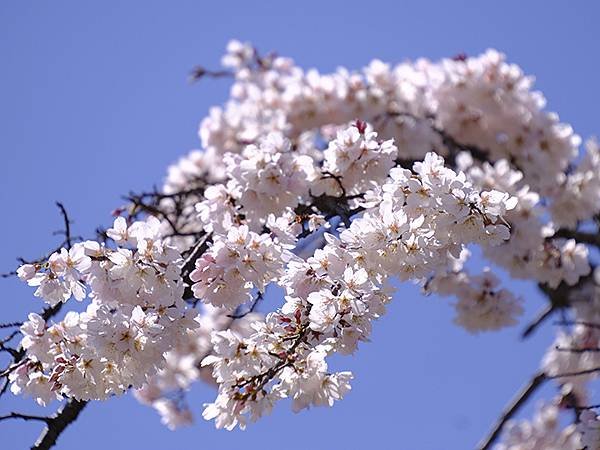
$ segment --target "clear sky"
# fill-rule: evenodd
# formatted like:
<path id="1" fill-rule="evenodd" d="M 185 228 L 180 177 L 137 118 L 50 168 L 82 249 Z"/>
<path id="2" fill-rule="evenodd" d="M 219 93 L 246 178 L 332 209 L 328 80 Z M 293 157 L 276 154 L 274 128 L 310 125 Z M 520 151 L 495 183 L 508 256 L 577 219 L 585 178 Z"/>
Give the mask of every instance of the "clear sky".
<path id="1" fill-rule="evenodd" d="M 91 237 L 97 225 L 110 223 L 109 213 L 128 190 L 149 188 L 163 179 L 167 165 L 198 145 L 197 125 L 210 106 L 225 101 L 228 82 L 206 80 L 196 85 L 187 84 L 189 69 L 198 64 L 215 68 L 229 38 L 253 41 L 262 50 L 290 56 L 303 66 L 328 71 L 339 65 L 357 69 L 376 57 L 391 62 L 424 56 L 434 59 L 459 53 L 475 54 L 494 46 L 537 77 L 537 87 L 547 95 L 548 105 L 584 137 L 600 132 L 597 110 L 600 98 L 598 21 L 600 9 L 597 2 L 499 1 L 495 2 L 307 1 L 226 2 L 174 1 L 93 2 L 77 1 L 29 2 L 5 1 L 0 4 L 0 197 L 2 208 L 0 227 L 0 272 L 14 269 L 16 256 L 36 258 L 57 242 L 50 234 L 62 225 L 53 201 L 62 200 L 75 220 L 75 233 Z M 272 414 L 243 432 L 218 431 L 200 418 L 194 426 L 173 433 L 161 425 L 157 414 L 128 396 L 89 406 L 77 422 L 61 436 L 58 449 L 70 450 L 215 448 L 222 449 L 343 449 L 460 450 L 473 448 L 517 389 L 536 370 L 541 355 L 552 339 L 553 329 L 549 324 L 525 343 L 518 340 L 522 326 L 500 333 L 472 336 L 452 324 L 451 299 L 422 298 L 414 286 L 402 287 L 387 316 L 375 324 L 371 343 L 365 344 L 355 356 L 335 359 L 335 367 L 354 371 L 353 391 L 336 407 L 292 414 L 287 404 L 280 404 Z M 22 320 L 28 311 L 42 309 L 31 290 L 14 280 L 0 280 L 0 322 Z M 28 448 L 39 434 L 39 423 L 0 422 L 0 450 Z M 511 283 L 526 298 L 526 320 L 544 304 L 532 285 Z M 37 411 L 31 403 L 7 395 L 0 400 L 0 415 L 10 410 Z M 203 402 L 213 400 L 214 390 L 200 385 L 191 394 L 193 410 L 199 418 Z M 281 300 L 271 297 L 263 308 L 275 308 Z"/>

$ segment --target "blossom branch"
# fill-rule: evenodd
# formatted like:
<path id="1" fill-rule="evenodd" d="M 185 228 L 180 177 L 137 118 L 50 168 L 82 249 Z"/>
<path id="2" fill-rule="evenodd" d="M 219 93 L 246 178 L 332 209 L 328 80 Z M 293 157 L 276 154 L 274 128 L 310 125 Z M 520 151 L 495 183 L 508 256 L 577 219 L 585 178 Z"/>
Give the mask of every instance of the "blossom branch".
<path id="1" fill-rule="evenodd" d="M 13 361 L 0 375 L 11 380 L 13 391 L 31 394 L 41 403 L 63 395 L 71 399 L 49 422 L 38 448 L 48 448 L 90 400 L 104 399 L 131 386 L 160 412 L 169 427 L 189 423 L 180 394 L 210 364 L 220 389 L 216 401 L 205 408 L 204 416 L 229 429 L 260 417 L 281 398 L 292 398 L 295 409 L 334 404 L 350 389 L 351 372 L 330 373 L 325 359 L 334 353 L 349 354 L 370 337 L 371 323 L 383 315 L 391 298 L 390 277 L 425 283 L 434 291 L 457 296 L 455 322 L 474 334 L 515 324 L 522 311 L 521 299 L 501 287 L 489 270 L 473 276 L 463 269 L 467 245 L 480 244 L 486 257 L 518 276 L 535 281 L 549 302 L 522 335 L 528 336 L 557 311 L 572 307 L 578 318 L 596 322 L 582 296 L 597 296 L 587 245 L 597 245 L 594 236 L 565 230 L 598 214 L 600 151 L 592 145 L 575 165 L 579 142 L 570 129 L 544 110 L 541 95 L 530 90 L 530 80 L 493 50 L 471 61 L 465 54 L 442 62 L 402 66 L 397 70 L 376 60 L 362 72 L 322 75 L 295 67 L 292 61 L 270 54 L 263 57 L 250 45 L 232 41 L 223 60 L 225 70 L 194 69 L 191 79 L 233 77 L 232 98 L 221 108 L 213 108 L 199 129 L 205 151 L 194 151 L 170 168 L 164 188 L 127 195 L 127 206 L 116 210 L 113 228 L 99 231 L 97 241 L 75 242 L 65 208 L 57 202 L 65 223 L 65 242 L 47 258 L 19 268 L 17 275 L 36 289 L 35 295 L 49 304 L 41 315 L 33 314 L 19 327 L 24 339 L 18 349 L 7 344 L 18 331 L 0 343 L 0 351 L 11 354 Z M 590 359 L 599 341 L 593 328 L 574 327 L 551 350 L 558 370 L 542 369 L 509 404 L 480 448 L 488 449 L 506 423 L 546 379 L 568 377 L 576 371 L 551 377 L 545 375 L 589 366 L 560 364 L 572 349 L 586 348 Z M 270 283 L 277 283 L 286 292 L 284 306 L 249 326 L 254 310 Z M 70 298 L 91 300 L 84 315 L 71 310 L 61 323 L 47 324 Z M 308 258 L 301 254 L 309 236 L 322 236 L 324 241 Z M 551 220 L 560 230 L 549 239 L 545 231 Z M 201 300 L 207 307 L 190 310 Z M 207 354 L 202 369 L 197 358 Z M 354 113 L 367 116 L 353 122 Z M 577 404 L 575 393 L 566 403 Z M 178 366 L 186 359 L 189 371 Z M 472 157 L 458 160 L 463 151 Z M 333 226 L 334 234 L 321 233 Z"/>

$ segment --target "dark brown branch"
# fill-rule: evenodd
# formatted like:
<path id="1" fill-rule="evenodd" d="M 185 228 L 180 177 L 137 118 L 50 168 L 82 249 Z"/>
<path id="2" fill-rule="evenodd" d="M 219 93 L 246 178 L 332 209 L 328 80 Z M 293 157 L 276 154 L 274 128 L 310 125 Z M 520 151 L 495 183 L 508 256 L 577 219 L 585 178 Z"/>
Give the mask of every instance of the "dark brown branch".
<path id="1" fill-rule="evenodd" d="M 62 307 L 64 303 L 60 302 L 53 306 L 46 307 L 43 311 L 41 315 L 42 318 L 46 321 L 58 314 L 62 308 Z"/>
<path id="2" fill-rule="evenodd" d="M 0 341 L 0 352 L 4 352 L 8 353 L 15 359 L 20 358 L 21 356 L 21 351 L 11 347 L 6 346 L 4 342 L 5 341 Z M 14 334 L 8 337 L 13 338 Z"/>
<path id="3" fill-rule="evenodd" d="M 435 125 L 435 118 L 431 116 L 425 117 L 421 117 L 414 114 L 402 111 L 389 111 L 374 118 L 375 121 L 383 118 L 406 117 L 418 122 L 427 122 L 432 130 L 440 137 L 444 146 L 448 149 L 449 153 L 447 161 L 450 165 L 455 166 L 458 153 L 463 151 L 471 153 L 473 158 L 481 162 L 489 161 L 489 151 L 474 145 L 462 143 L 457 140 L 451 135 L 444 130 Z M 407 161 L 403 161 L 402 167 L 406 167 Z"/>
<path id="4" fill-rule="evenodd" d="M 9 278 L 17 275 L 17 273 L 16 271 L 13 271 L 9 272 L 0 274 L 0 277 L 3 278 Z"/>
<path id="5" fill-rule="evenodd" d="M 564 320 L 560 321 L 554 322 L 554 325 L 564 326 L 581 325 L 585 326 L 589 328 L 600 329 L 600 324 L 591 322 L 572 320 L 574 321 L 567 320 Z"/>
<path id="6" fill-rule="evenodd" d="M 191 72 L 188 80 L 192 83 L 196 82 L 203 78 L 207 77 L 214 78 L 220 78 L 233 77 L 234 75 L 233 73 L 227 70 L 210 70 L 205 68 L 201 66 L 195 66 Z"/>
<path id="7" fill-rule="evenodd" d="M 73 240 L 82 239 L 79 237 L 73 237 L 71 233 L 71 227 L 70 229 L 71 222 L 63 204 L 57 201 L 56 204 L 60 210 L 64 225 L 64 229 L 54 234 L 61 234 L 64 236 L 64 240 L 53 250 L 48 253 L 44 256 L 35 260 L 27 260 L 21 257 L 17 258 L 17 259 L 21 265 L 26 264 L 40 264 L 46 262 L 50 257 L 53 254 L 60 251 L 64 247 L 70 250 Z M 13 271 L 1 274 L 0 277 L 7 278 L 18 275 L 16 271 Z"/>
<path id="8" fill-rule="evenodd" d="M 538 283 L 538 288 L 545 294 L 549 302 L 545 309 L 543 309 L 533 322 L 527 326 L 522 334 L 522 338 L 526 338 L 532 334 L 538 327 L 556 311 L 566 308 L 570 306 L 571 300 L 570 295 L 576 290 L 592 280 L 593 278 L 593 269 L 588 275 L 581 277 L 575 285 L 569 285 L 563 281 L 556 288 L 552 288 L 546 284 L 542 283 Z"/>
<path id="9" fill-rule="evenodd" d="M 88 402 L 75 400 L 72 399 L 67 401 L 63 408 L 46 421 L 47 425 L 40 435 L 37 441 L 31 448 L 31 450 L 45 450 L 49 449 L 55 445 L 59 437 L 69 425 L 75 421 Z"/>
<path id="10" fill-rule="evenodd" d="M 247 310 L 242 312 L 238 312 L 228 315 L 229 318 L 235 319 L 239 319 L 244 317 L 253 312 L 258 304 L 263 298 L 263 293 L 259 292 L 256 297 L 252 300 L 252 302 L 250 306 Z"/>
<path id="11" fill-rule="evenodd" d="M 476 450 L 489 450 L 499 436 L 506 422 L 512 418 L 527 401 L 531 396 L 548 378 L 544 372 L 537 372 L 531 379 L 517 394 L 506 407 L 486 438 L 484 438 L 478 446 Z"/>
<path id="12" fill-rule="evenodd" d="M 444 130 L 432 124 L 431 129 L 440 136 L 444 145 L 449 149 L 450 155 L 450 162 L 454 167 L 456 164 L 456 158 L 459 152 L 464 151 L 469 152 L 472 156 L 475 159 L 482 162 L 488 161 L 489 151 L 473 145 L 465 144 L 459 142 Z"/>
<path id="13" fill-rule="evenodd" d="M 574 377 L 587 375 L 600 372 L 600 367 L 595 367 L 595 368 L 580 370 L 581 371 L 567 372 L 561 374 L 553 375 L 548 375 L 547 378 L 550 379 L 557 379 L 569 377 Z"/>
<path id="14" fill-rule="evenodd" d="M 186 285 L 183 296 L 183 300 L 188 300 L 193 298 L 193 292 L 191 288 L 192 283 L 189 277 L 190 273 L 194 270 L 197 259 L 207 250 L 212 241 L 212 234 L 206 234 L 199 239 L 193 247 L 189 250 L 189 254 L 184 261 L 181 268 L 181 276 Z"/>
<path id="15" fill-rule="evenodd" d="M 591 404 L 593 405 L 587 405 L 580 406 L 578 405 L 568 406 L 566 407 L 570 409 L 583 410 L 588 410 L 600 408 L 600 404 Z"/>
<path id="16" fill-rule="evenodd" d="M 0 416 L 0 421 L 3 421 L 11 419 L 19 419 L 27 421 L 40 421 L 48 423 L 50 419 L 50 418 L 42 416 L 36 416 L 23 414 L 19 413 L 11 412 L 10 414 L 2 416 Z"/>
<path id="17" fill-rule="evenodd" d="M 195 66 L 190 74 L 189 79 L 191 83 L 196 82 L 205 77 L 214 78 L 231 78 L 235 76 L 234 72 L 227 70 L 211 70 L 201 66 Z M 253 48 L 253 52 L 252 59 L 246 62 L 247 67 L 253 71 L 264 71 L 271 67 L 273 61 L 276 56 L 274 53 L 269 53 L 264 56 L 263 57 L 256 48 Z"/>
<path id="18" fill-rule="evenodd" d="M 20 330 L 14 330 L 13 332 L 6 337 L 1 340 L 0 339 L 0 344 L 4 344 L 8 342 L 14 338 L 17 335 L 21 333 Z"/>
<path id="19" fill-rule="evenodd" d="M 563 352 L 578 353 L 584 353 L 588 352 L 592 353 L 596 352 L 600 352 L 600 347 L 580 348 L 572 348 L 555 346 L 555 350 Z"/>
<path id="20" fill-rule="evenodd" d="M 174 235 L 178 233 L 178 227 L 173 221 L 169 214 L 163 211 L 156 206 L 149 204 L 144 203 L 141 199 L 136 196 L 132 196 L 124 198 L 133 204 L 137 208 L 148 214 L 161 217 L 167 222 L 173 231 Z"/>
<path id="21" fill-rule="evenodd" d="M 70 221 L 66 210 L 63 204 L 57 201 L 56 204 L 60 211 L 63 218 L 64 226 L 64 231 L 62 231 L 65 237 L 65 242 L 68 250 L 72 247 L 72 240 L 70 226 L 71 222 Z"/>
<path id="22" fill-rule="evenodd" d="M 549 303 L 545 308 L 541 310 L 533 321 L 529 323 L 523 331 L 521 335 L 521 339 L 526 339 L 544 322 L 559 308 L 551 303 Z"/>
<path id="23" fill-rule="evenodd" d="M 262 373 L 252 376 L 245 380 L 241 380 L 232 387 L 238 391 L 234 395 L 239 400 L 244 401 L 255 393 L 260 392 L 264 387 L 268 383 L 286 367 L 293 366 L 295 361 L 293 356 L 300 344 L 304 342 L 309 330 L 308 326 L 302 325 L 298 333 L 289 337 L 293 342 L 289 349 L 285 350 L 282 354 L 272 354 L 279 359 L 277 363 Z M 243 392 L 239 389 L 243 387 Z"/>
<path id="24" fill-rule="evenodd" d="M 562 238 L 573 239 L 580 243 L 592 245 L 600 247 L 600 234 L 573 230 L 563 229 L 558 229 L 552 237 L 553 238 Z"/>
<path id="25" fill-rule="evenodd" d="M 563 281 L 556 288 L 552 288 L 546 284 L 542 283 L 538 283 L 538 288 L 545 294 L 549 301 L 548 305 L 540 313 L 533 322 L 526 327 L 522 334 L 522 338 L 526 338 L 532 334 L 538 327 L 556 311 L 569 307 L 571 301 L 570 296 L 572 292 L 592 279 L 593 271 L 588 275 L 580 278 L 576 285 L 571 286 Z"/>

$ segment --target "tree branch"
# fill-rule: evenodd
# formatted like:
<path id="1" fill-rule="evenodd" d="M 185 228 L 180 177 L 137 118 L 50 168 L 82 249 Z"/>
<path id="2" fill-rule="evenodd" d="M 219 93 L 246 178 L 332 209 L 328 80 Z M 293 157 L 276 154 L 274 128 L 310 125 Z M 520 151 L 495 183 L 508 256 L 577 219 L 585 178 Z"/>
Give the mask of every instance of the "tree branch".
<path id="1" fill-rule="evenodd" d="M 41 421 L 47 423 L 51 420 L 50 418 L 42 416 L 36 416 L 23 414 L 19 413 L 11 412 L 10 414 L 2 416 L 0 416 L 0 421 L 3 421 L 11 419 L 19 419 L 27 421 Z"/>
<path id="2" fill-rule="evenodd" d="M 590 328 L 596 329 L 600 329 L 600 324 L 591 322 L 574 320 L 564 320 L 560 321 L 554 322 L 554 325 L 564 326 L 581 325 Z"/>
<path id="3" fill-rule="evenodd" d="M 600 234 L 596 233 L 592 233 L 574 230 L 562 229 L 558 229 L 551 238 L 564 238 L 573 239 L 580 243 L 588 244 L 600 247 Z"/>
<path id="4" fill-rule="evenodd" d="M 563 374 L 552 375 L 548 375 L 547 378 L 550 379 L 556 379 L 568 377 L 574 377 L 587 375 L 600 372 L 600 367 L 596 367 L 594 368 L 586 369 L 578 371 L 569 372 L 561 373 Z"/>
<path id="5" fill-rule="evenodd" d="M 70 226 L 70 222 L 65 206 L 60 202 L 56 201 L 56 204 L 59 209 L 63 218 L 64 226 L 64 231 L 63 231 L 65 238 L 65 242 L 68 250 L 72 247 L 72 240 Z"/>
<path id="6" fill-rule="evenodd" d="M 31 450 L 45 450 L 49 449 L 55 445 L 60 435 L 69 425 L 75 421 L 88 402 L 86 401 L 81 401 L 70 399 L 65 405 L 65 406 L 52 417 L 46 420 L 47 425 L 42 432 L 36 442 L 31 448 Z"/>
<path id="7" fill-rule="evenodd" d="M 539 326 L 555 312 L 558 308 L 555 304 L 550 303 L 545 306 L 545 308 L 541 310 L 533 321 L 528 324 L 521 334 L 521 338 L 524 339 L 528 338 Z"/>
<path id="8" fill-rule="evenodd" d="M 478 445 L 477 450 L 488 450 L 498 437 L 507 421 L 511 419 L 526 402 L 531 396 L 548 378 L 544 372 L 537 372 L 532 378 L 517 394 L 505 408 L 499 418 L 486 438 Z"/>
<path id="9" fill-rule="evenodd" d="M 196 261 L 208 248 L 212 241 L 212 236 L 210 233 L 203 236 L 190 248 L 190 252 L 183 262 L 181 269 L 181 276 L 186 285 L 182 299 L 187 300 L 193 298 L 193 293 L 191 287 L 192 283 L 189 277 L 190 273 L 194 270 Z"/>
<path id="10" fill-rule="evenodd" d="M 19 327 L 24 323 L 21 322 L 10 322 L 12 323 L 8 323 L 0 324 L 0 329 L 8 328 Z"/>
<path id="11" fill-rule="evenodd" d="M 242 318 L 246 316 L 254 311 L 257 305 L 263 298 L 263 294 L 262 292 L 258 292 L 257 296 L 253 299 L 251 304 L 249 308 L 246 309 L 246 311 L 240 312 L 236 311 L 235 313 L 227 315 L 229 316 L 227 317 L 234 319 L 238 319 Z"/>

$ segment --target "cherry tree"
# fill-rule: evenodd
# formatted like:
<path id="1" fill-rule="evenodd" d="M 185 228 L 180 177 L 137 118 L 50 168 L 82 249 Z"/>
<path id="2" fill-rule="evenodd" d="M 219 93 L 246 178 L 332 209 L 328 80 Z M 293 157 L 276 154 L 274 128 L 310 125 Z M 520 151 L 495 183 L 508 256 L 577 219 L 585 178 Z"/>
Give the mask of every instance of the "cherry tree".
<path id="1" fill-rule="evenodd" d="M 226 430 L 244 428 L 270 412 L 279 400 L 289 398 L 294 412 L 313 406 L 333 406 L 351 391 L 353 375 L 350 371 L 331 372 L 327 361 L 332 354 L 355 355 L 393 298 L 395 282 L 417 283 L 423 291 L 453 298 L 456 325 L 475 335 L 517 325 L 521 319 L 524 299 L 500 282 L 495 269 L 538 285 L 548 304 L 523 332 L 526 337 L 551 316 L 558 322 L 556 340 L 540 359 L 540 368 L 508 404 L 478 449 L 600 450 L 600 417 L 590 399 L 590 385 L 600 372 L 600 271 L 595 265 L 600 245 L 600 148 L 593 138 L 583 143 L 570 126 L 545 109 L 545 97 L 533 88 L 533 80 L 494 49 L 477 56 L 461 55 L 435 62 L 424 59 L 392 65 L 376 60 L 357 72 L 341 68 L 330 75 L 300 68 L 289 58 L 261 54 L 249 44 L 232 40 L 227 47 L 222 70 L 195 69 L 192 78 L 231 77 L 230 97 L 223 106 L 212 108 L 200 127 L 201 151 L 193 151 L 169 168 L 162 188 L 126 195 L 126 203 L 113 211 L 114 220 L 89 240 L 73 237 L 66 208 L 58 203 L 64 222 L 64 241 L 40 259 L 26 260 L 12 273 L 33 288 L 32 313 L 22 322 L 1 324 L 0 349 L 6 357 L 0 394 L 23 395 L 44 406 L 61 401 L 58 411 L 46 417 L 13 412 L 0 418 L 40 421 L 46 425 L 33 448 L 48 449 L 90 402 L 130 393 L 157 411 L 171 430 L 194 421 L 184 393 L 197 381 L 214 385 L 217 393 L 204 405 L 203 418 Z M 540 386 L 552 382 L 555 391 L 530 421 L 515 422 L 514 415 Z M 265 315 L 254 311 L 269 287 L 277 285 L 284 294 L 278 307 Z M 466 264 L 476 246 L 490 265 L 475 273 Z M 566 427 L 558 414 L 570 417 Z"/>

